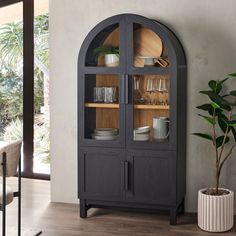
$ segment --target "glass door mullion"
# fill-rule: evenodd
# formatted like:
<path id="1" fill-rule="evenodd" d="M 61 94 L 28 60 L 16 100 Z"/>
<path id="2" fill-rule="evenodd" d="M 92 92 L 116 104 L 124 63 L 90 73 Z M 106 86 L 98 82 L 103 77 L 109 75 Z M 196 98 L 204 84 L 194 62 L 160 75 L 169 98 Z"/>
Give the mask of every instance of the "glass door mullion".
<path id="1" fill-rule="evenodd" d="M 129 74 L 130 74 L 132 66 L 133 54 L 133 23 L 134 22 L 130 21 L 130 18 L 126 18 L 126 39 L 125 43 L 126 47 L 126 59 L 127 63 L 126 73 Z"/>

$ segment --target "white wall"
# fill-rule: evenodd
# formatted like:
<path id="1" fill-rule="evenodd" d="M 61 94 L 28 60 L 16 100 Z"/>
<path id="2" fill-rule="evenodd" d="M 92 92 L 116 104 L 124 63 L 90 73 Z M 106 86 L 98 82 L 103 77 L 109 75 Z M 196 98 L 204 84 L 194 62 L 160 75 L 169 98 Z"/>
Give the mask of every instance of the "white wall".
<path id="1" fill-rule="evenodd" d="M 50 88 L 51 100 L 51 151 L 52 157 L 51 170 L 52 202 L 77 202 L 77 112 L 77 58 L 81 44 L 86 35 L 97 23 L 110 16 L 122 13 L 135 13 L 161 21 L 171 27 L 179 37 L 186 51 L 188 63 L 188 92 L 187 169 L 187 192 L 186 205 L 187 211 L 196 211 L 197 191 L 200 187 L 213 186 L 213 169 L 210 165 L 214 163 L 213 151 L 205 142 L 191 135 L 192 132 L 200 131 L 206 127 L 206 123 L 198 118 L 195 106 L 204 101 L 197 91 L 206 88 L 208 79 L 219 79 L 227 73 L 236 71 L 236 33 L 235 29 L 236 19 L 236 0 L 230 0 L 203 0 L 198 1 L 184 0 L 121 0 L 117 1 L 107 0 L 90 1 L 86 0 L 50 0 L 50 72 L 51 84 Z M 224 170 L 222 184 L 236 191 L 236 155 L 234 154 Z"/>

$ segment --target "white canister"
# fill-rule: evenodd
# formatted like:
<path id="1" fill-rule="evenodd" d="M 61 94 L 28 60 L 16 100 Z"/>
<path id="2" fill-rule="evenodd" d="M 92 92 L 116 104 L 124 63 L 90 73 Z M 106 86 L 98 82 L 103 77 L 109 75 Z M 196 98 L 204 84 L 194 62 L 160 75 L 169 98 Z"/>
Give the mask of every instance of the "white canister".
<path id="1" fill-rule="evenodd" d="M 155 64 L 155 58 L 151 57 L 145 57 L 144 60 L 144 66 L 154 66 Z"/>
<path id="2" fill-rule="evenodd" d="M 169 135 L 169 121 L 167 117 L 154 117 L 153 120 L 154 139 L 156 140 L 160 140 L 167 139 Z"/>

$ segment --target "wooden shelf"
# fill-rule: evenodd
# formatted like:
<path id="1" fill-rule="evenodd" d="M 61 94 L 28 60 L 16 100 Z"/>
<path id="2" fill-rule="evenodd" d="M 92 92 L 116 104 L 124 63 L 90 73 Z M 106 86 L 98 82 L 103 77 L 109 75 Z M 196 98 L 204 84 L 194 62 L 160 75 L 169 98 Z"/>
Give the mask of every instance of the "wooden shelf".
<path id="1" fill-rule="evenodd" d="M 115 67 L 99 66 L 86 66 L 82 68 L 83 72 L 87 74 L 112 74 L 119 75 L 119 67 Z"/>
<path id="2" fill-rule="evenodd" d="M 116 104 L 112 103 L 114 104 L 108 103 L 85 103 L 85 107 L 96 108 L 114 108 L 112 109 L 116 108 L 119 108 L 119 104 Z"/>
<path id="3" fill-rule="evenodd" d="M 132 74 L 143 75 L 153 75 L 151 74 L 160 75 L 169 75 L 171 71 L 171 66 L 165 67 L 160 67 L 152 66 L 154 67 L 149 66 L 143 67 L 134 67 L 134 66 L 131 68 Z"/>
<path id="4" fill-rule="evenodd" d="M 134 104 L 134 109 L 141 109 L 158 110 L 169 110 L 169 105 L 150 105 L 140 104 L 136 104 L 135 106 Z M 101 103 L 85 103 L 85 107 L 94 108 L 104 108 L 117 109 L 119 108 L 119 104 Z"/>
<path id="5" fill-rule="evenodd" d="M 138 104 L 134 105 L 134 108 L 137 109 L 142 109 L 157 110 L 169 110 L 169 105 L 149 105 L 141 104 Z"/>

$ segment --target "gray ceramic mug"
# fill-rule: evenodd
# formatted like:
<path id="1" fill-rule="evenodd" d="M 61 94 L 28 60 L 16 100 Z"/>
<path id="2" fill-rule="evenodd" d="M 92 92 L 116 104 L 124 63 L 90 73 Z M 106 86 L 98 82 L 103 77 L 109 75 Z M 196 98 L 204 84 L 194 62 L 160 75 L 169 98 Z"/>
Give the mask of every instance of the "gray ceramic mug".
<path id="1" fill-rule="evenodd" d="M 160 140 L 167 139 L 169 135 L 169 130 L 168 125 L 169 127 L 169 121 L 167 117 L 154 117 L 153 120 L 154 139 L 156 140 Z"/>

